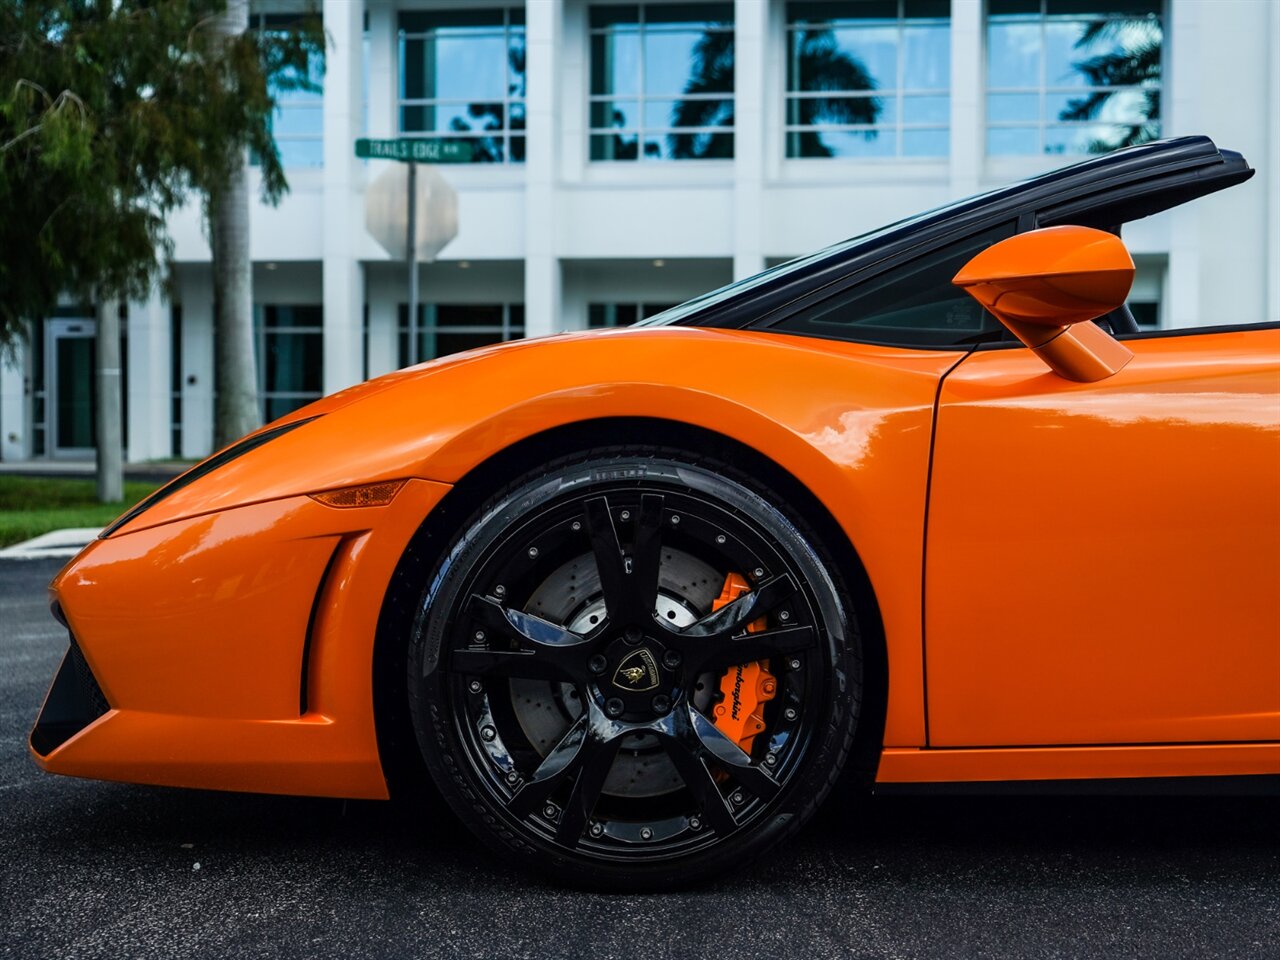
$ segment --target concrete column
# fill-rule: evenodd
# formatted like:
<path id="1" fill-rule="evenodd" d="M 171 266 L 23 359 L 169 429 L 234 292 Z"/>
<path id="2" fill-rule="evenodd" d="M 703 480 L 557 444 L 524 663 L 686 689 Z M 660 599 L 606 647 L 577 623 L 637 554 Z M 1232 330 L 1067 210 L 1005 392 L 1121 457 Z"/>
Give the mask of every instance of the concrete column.
<path id="1" fill-rule="evenodd" d="M 181 282 L 182 326 L 181 330 L 183 367 L 181 375 L 182 409 L 182 458 L 199 460 L 213 451 L 213 349 L 212 282 L 211 269 L 206 263 L 188 267 Z"/>
<path id="2" fill-rule="evenodd" d="M 30 356 L 29 348 L 23 343 L 11 354 L 6 351 L 0 351 L 0 461 L 24 460 L 31 456 L 30 404 L 28 394 L 29 380 L 26 369 Z"/>
<path id="3" fill-rule="evenodd" d="M 128 303 L 128 444 L 125 457 L 130 463 L 171 456 L 171 329 L 169 305 L 157 288 L 147 301 Z"/>
<path id="4" fill-rule="evenodd" d="M 398 87 L 398 35 L 397 12 L 390 0 L 369 0 L 368 6 L 370 55 L 369 90 L 364 92 L 368 103 L 368 136 L 376 138 L 390 138 L 398 135 L 398 120 L 396 114 Z"/>
<path id="5" fill-rule="evenodd" d="M 1181 0 L 1168 4 L 1164 58 L 1169 67 L 1167 83 L 1162 99 L 1164 136 L 1174 136 L 1198 132 L 1200 120 L 1198 106 L 1200 96 L 1199 3 Z M 1165 290 L 1166 298 L 1162 305 L 1162 325 L 1171 329 L 1199 325 L 1201 213 L 1204 201 L 1194 201 L 1175 208 L 1171 213 L 1169 262 Z"/>
<path id="6" fill-rule="evenodd" d="M 1269 126 L 1264 170 L 1266 171 L 1268 196 L 1266 236 L 1268 272 L 1267 318 L 1269 322 L 1280 322 L 1280 118 L 1280 7 L 1280 3 L 1268 4 L 1270 13 L 1269 34 L 1269 70 L 1267 99 L 1270 103 L 1265 112 Z"/>
<path id="7" fill-rule="evenodd" d="M 323 0 L 323 22 L 331 41 L 327 51 L 324 91 L 323 245 L 324 354 L 324 389 L 327 394 L 360 381 L 363 370 L 363 269 L 358 259 L 359 241 L 364 231 L 359 188 L 364 177 L 354 154 L 354 143 L 361 126 L 363 4 L 346 0 Z"/>
<path id="8" fill-rule="evenodd" d="M 561 315 L 562 269 L 558 254 L 556 220 L 557 204 L 560 84 L 557 55 L 562 43 L 564 12 L 564 0 L 538 0 L 527 5 L 526 43 L 528 68 L 527 72 L 525 192 L 525 266 L 524 287 L 526 336 L 539 336 L 555 332 L 565 326 Z"/>
<path id="9" fill-rule="evenodd" d="M 393 371 L 399 366 L 397 325 L 398 319 L 399 286 L 389 287 L 386 282 L 370 283 L 365 286 L 368 306 L 368 373 L 371 378 Z"/>
<path id="10" fill-rule="evenodd" d="M 370 0 L 368 5 L 370 49 L 369 89 L 366 94 L 369 105 L 369 137 L 390 138 L 398 135 L 399 125 L 395 107 L 398 95 L 398 64 L 399 50 L 397 12 L 391 0 Z M 365 296 L 368 311 L 367 370 L 371 378 L 394 370 L 398 367 L 396 297 L 390 296 L 384 286 L 376 286 L 366 275 Z M 363 218 L 363 210 L 358 210 L 358 215 Z"/>
<path id="11" fill-rule="evenodd" d="M 765 264 L 763 208 L 763 196 L 765 153 L 765 67 L 770 7 L 764 0 L 735 0 L 734 191 L 733 279 L 737 280 L 761 272 Z"/>
<path id="12" fill-rule="evenodd" d="M 952 196 L 957 198 L 979 192 L 985 154 L 984 65 L 985 38 L 982 0 L 953 0 L 951 11 L 951 50 L 950 183 Z"/>

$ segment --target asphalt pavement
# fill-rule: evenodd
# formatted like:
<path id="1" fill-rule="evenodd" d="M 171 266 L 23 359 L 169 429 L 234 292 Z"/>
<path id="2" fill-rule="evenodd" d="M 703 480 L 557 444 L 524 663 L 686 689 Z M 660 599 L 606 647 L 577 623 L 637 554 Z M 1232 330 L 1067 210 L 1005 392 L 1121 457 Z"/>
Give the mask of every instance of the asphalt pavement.
<path id="1" fill-rule="evenodd" d="M 614 957 L 746 960 L 768 957 L 1280 957 L 1280 804 L 1267 797 L 837 797 L 790 847 L 714 885 L 688 892 L 645 896 L 589 894 L 550 887 L 495 860 L 438 805 L 419 806 L 210 793 L 92 782 L 43 775 L 27 756 L 26 735 L 66 643 L 47 611 L 44 587 L 59 562 L 0 560 L 0 957 Z"/>

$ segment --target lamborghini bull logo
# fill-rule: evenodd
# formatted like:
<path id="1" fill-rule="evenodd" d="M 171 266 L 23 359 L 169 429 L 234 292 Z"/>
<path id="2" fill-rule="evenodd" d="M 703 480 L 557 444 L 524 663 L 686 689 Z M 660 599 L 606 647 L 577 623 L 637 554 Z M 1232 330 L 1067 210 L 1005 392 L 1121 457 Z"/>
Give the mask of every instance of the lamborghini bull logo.
<path id="1" fill-rule="evenodd" d="M 629 692 L 643 692 L 658 687 L 660 678 L 657 662 L 653 654 L 645 647 L 631 653 L 620 662 L 613 679 L 614 685 Z"/>

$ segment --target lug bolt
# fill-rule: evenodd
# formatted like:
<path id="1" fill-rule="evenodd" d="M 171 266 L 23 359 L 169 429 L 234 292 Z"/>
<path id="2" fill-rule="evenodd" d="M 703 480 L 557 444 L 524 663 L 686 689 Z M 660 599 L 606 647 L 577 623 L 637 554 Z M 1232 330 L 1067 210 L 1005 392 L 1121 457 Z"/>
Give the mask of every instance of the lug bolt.
<path id="1" fill-rule="evenodd" d="M 777 761 L 777 755 L 770 752 L 765 758 L 765 763 L 771 766 L 776 765 Z"/>
<path id="2" fill-rule="evenodd" d="M 715 540 L 718 545 L 722 545 L 726 543 L 726 539 L 725 535 L 721 534 L 716 536 Z"/>
<path id="3" fill-rule="evenodd" d="M 494 592 L 496 596 L 501 597 L 505 595 L 505 586 L 500 584 L 494 588 Z"/>
<path id="4" fill-rule="evenodd" d="M 800 659 L 794 658 L 789 661 L 789 666 L 791 670 L 798 670 L 801 668 L 801 664 Z"/>
<path id="5" fill-rule="evenodd" d="M 623 713 L 624 707 L 623 703 L 620 699 L 616 698 L 610 698 L 606 701 L 605 708 L 606 713 L 611 717 L 618 717 Z"/>
<path id="6" fill-rule="evenodd" d="M 672 515 L 671 520 L 672 525 L 678 525 L 680 521 L 679 515 Z"/>
<path id="7" fill-rule="evenodd" d="M 624 634 L 624 638 L 628 644 L 634 645 L 639 644 L 642 639 L 642 633 L 637 627 L 629 627 Z"/>
<path id="8" fill-rule="evenodd" d="M 494 740 L 496 736 L 496 731 L 494 727 L 485 725 L 482 729 L 481 732 L 482 739 L 489 743 Z"/>
<path id="9" fill-rule="evenodd" d="M 510 785 L 514 785 L 518 783 L 520 779 L 519 773 L 511 771 L 506 774 L 506 782 Z"/>
<path id="10" fill-rule="evenodd" d="M 557 807 L 553 804 L 547 804 L 544 808 L 543 812 L 545 817 L 549 819 L 555 819 L 558 813 Z"/>
<path id="11" fill-rule="evenodd" d="M 574 531 L 580 531 L 582 525 L 580 521 L 573 521 L 570 528 Z"/>
<path id="12" fill-rule="evenodd" d="M 601 654 L 595 654 L 589 659 L 588 664 L 590 670 L 596 674 L 600 674 L 604 672 L 607 667 L 607 660 L 605 656 Z"/>
<path id="13" fill-rule="evenodd" d="M 590 825 L 589 832 L 592 837 L 600 837 L 604 831 L 604 827 L 599 823 L 597 822 Z"/>
<path id="14" fill-rule="evenodd" d="M 681 664 L 681 657 L 678 651 L 674 650 L 666 650 L 663 656 L 663 663 L 669 669 L 675 669 Z"/>
<path id="15" fill-rule="evenodd" d="M 669 697 L 660 693 L 654 697 L 652 701 L 652 706 L 655 712 L 661 714 L 665 714 L 671 709 L 671 701 Z"/>
<path id="16" fill-rule="evenodd" d="M 625 521 L 630 519 L 630 510 L 623 510 L 620 515 L 620 518 Z"/>
<path id="17" fill-rule="evenodd" d="M 753 572 L 754 577 L 758 579 L 764 576 L 764 572 L 763 568 L 757 567 Z"/>
<path id="18" fill-rule="evenodd" d="M 481 682 L 478 680 L 471 680 L 468 686 L 471 693 L 476 694 L 480 693 L 483 688 Z"/>
<path id="19" fill-rule="evenodd" d="M 790 619 L 790 612 L 786 610 L 781 610 L 779 616 L 782 621 L 786 621 Z"/>
<path id="20" fill-rule="evenodd" d="M 700 818 L 696 816 L 689 818 L 688 824 L 691 830 L 697 831 L 701 829 L 702 824 Z"/>
<path id="21" fill-rule="evenodd" d="M 790 720 L 794 720 L 797 718 L 798 714 L 794 708 L 789 707 L 784 710 L 784 715 L 786 719 Z"/>
<path id="22" fill-rule="evenodd" d="M 741 804 L 744 800 L 744 794 L 740 791 L 735 791 L 731 796 L 731 801 L 736 804 Z"/>
<path id="23" fill-rule="evenodd" d="M 640 835 L 642 839 L 647 841 L 652 839 L 653 835 L 652 829 L 648 827 L 645 827 L 640 830 Z"/>
<path id="24" fill-rule="evenodd" d="M 538 556 L 539 552 L 537 547 L 530 547 L 528 550 L 528 556 L 532 559 Z"/>
<path id="25" fill-rule="evenodd" d="M 474 634 L 474 639 L 479 642 L 485 641 L 486 636 L 485 632 L 482 630 L 476 630 Z"/>

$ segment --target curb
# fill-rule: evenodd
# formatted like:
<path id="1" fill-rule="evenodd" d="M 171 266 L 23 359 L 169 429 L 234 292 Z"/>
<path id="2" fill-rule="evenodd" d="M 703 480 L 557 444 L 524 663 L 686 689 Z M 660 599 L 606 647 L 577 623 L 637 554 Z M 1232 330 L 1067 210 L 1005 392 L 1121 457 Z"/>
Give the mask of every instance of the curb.
<path id="1" fill-rule="evenodd" d="M 50 532 L 8 547 L 0 549 L 0 559 L 15 559 L 24 560 L 48 558 L 69 558 L 75 556 L 99 535 L 101 528 L 70 528 Z"/>

